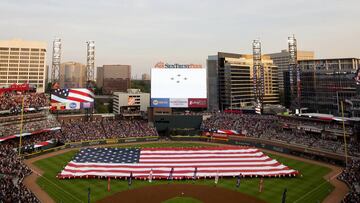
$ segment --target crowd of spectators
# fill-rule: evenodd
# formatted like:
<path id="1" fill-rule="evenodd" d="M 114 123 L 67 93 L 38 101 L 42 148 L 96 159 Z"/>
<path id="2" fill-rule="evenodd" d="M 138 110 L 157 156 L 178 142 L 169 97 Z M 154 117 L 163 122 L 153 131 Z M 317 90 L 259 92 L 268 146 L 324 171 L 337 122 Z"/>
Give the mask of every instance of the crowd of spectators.
<path id="1" fill-rule="evenodd" d="M 154 136 L 158 136 L 156 129 L 152 127 L 150 127 L 148 123 L 144 121 L 138 120 L 104 120 L 103 124 L 107 137 L 133 137 Z M 110 126 L 112 127 L 107 127 Z"/>
<path id="2" fill-rule="evenodd" d="M 34 93 L 30 92 L 21 94 L 19 94 L 12 92 L 7 92 L 5 93 L 0 95 L 0 111 L 7 110 L 14 111 L 18 112 L 20 110 L 21 112 L 22 101 L 23 96 L 24 98 L 24 108 L 35 108 L 49 106 L 49 100 L 44 93 Z"/>
<path id="3" fill-rule="evenodd" d="M 135 137 L 154 136 L 158 136 L 157 132 L 154 128 L 149 126 L 148 122 L 141 120 L 126 120 L 108 119 L 104 119 L 100 121 L 82 121 L 68 122 L 64 122 L 62 126 L 63 142 L 75 142 L 85 140 L 111 139 L 116 138 Z"/>
<path id="4" fill-rule="evenodd" d="M 360 160 L 351 160 L 351 161 L 343 172 L 338 178 L 339 179 L 345 182 L 349 187 L 350 191 L 345 197 L 343 201 L 345 203 L 356 203 L 360 202 Z"/>
<path id="5" fill-rule="evenodd" d="M 315 148 L 332 152 L 343 153 L 345 146 L 341 139 L 337 141 L 336 136 L 328 136 L 329 132 L 325 130 L 333 129 L 338 130 L 339 126 L 335 124 L 324 123 L 307 121 L 307 120 L 282 117 L 271 115 L 243 114 L 215 113 L 212 116 L 203 122 L 201 128 L 205 130 L 223 129 L 224 130 L 235 130 L 246 136 L 275 141 L 280 142 L 285 142 L 289 144 L 301 145 L 306 147 Z M 360 153 L 360 148 L 358 144 L 352 140 L 347 144 L 349 155 L 355 155 Z M 352 129 L 348 129 L 347 132 L 352 133 Z M 305 130 L 307 128 L 311 128 L 310 132 Z"/>
<path id="6" fill-rule="evenodd" d="M 60 127 L 60 123 L 58 122 L 54 116 L 49 114 L 50 115 L 43 115 L 40 117 L 36 117 L 24 118 L 22 130 L 22 133 L 30 133 L 32 132 L 50 128 L 59 127 Z M 13 121 L 0 123 L 0 136 L 7 136 L 11 135 L 20 134 L 20 130 L 21 122 L 20 120 L 15 120 Z"/>
<path id="7" fill-rule="evenodd" d="M 15 142 L 10 141 L 0 144 L 0 202 L 27 202 L 31 203 L 35 202 L 39 202 L 39 201 L 30 190 L 27 189 L 22 183 L 25 176 L 30 175 L 31 171 L 21 160 L 17 155 L 16 151 L 14 149 L 16 146 Z"/>

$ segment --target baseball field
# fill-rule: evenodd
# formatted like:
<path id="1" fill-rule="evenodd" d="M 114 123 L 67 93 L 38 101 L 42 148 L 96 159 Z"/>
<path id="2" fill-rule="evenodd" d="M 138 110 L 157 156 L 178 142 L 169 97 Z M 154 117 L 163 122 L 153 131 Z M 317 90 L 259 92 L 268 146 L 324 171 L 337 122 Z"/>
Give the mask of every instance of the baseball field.
<path id="1" fill-rule="evenodd" d="M 108 200 L 125 197 L 125 192 L 129 192 L 139 190 L 135 195 L 139 196 L 143 195 L 141 191 L 155 187 L 162 187 L 163 184 L 168 188 L 177 186 L 180 191 L 182 186 L 185 190 L 186 185 L 190 187 L 199 186 L 206 186 L 212 190 L 216 189 L 229 191 L 244 196 L 259 200 L 259 202 L 264 202 L 276 203 L 281 202 L 282 194 L 285 188 L 287 188 L 287 202 L 321 202 L 324 198 L 330 194 L 334 187 L 326 180 L 323 177 L 331 171 L 331 169 L 320 165 L 304 162 L 276 154 L 266 153 L 271 157 L 292 168 L 300 171 L 301 176 L 290 178 L 264 178 L 263 192 L 259 193 L 258 188 L 260 178 L 242 178 L 240 188 L 235 187 L 236 183 L 236 178 L 221 178 L 216 186 L 213 179 L 187 180 L 176 180 L 172 181 L 160 180 L 156 180 L 151 183 L 143 180 L 134 180 L 129 188 L 127 180 L 112 179 L 110 193 L 107 189 L 109 182 L 105 179 L 72 179 L 60 180 L 55 177 L 79 150 L 70 150 L 70 151 L 39 160 L 34 163 L 36 167 L 43 171 L 42 175 L 37 179 L 36 183 L 56 202 L 88 202 L 88 188 L 90 188 L 90 198 L 92 203 L 104 199 Z M 182 143 L 157 143 L 126 145 L 127 146 L 120 145 L 115 147 L 183 147 L 206 146 L 206 143 Z M 167 202 L 203 202 L 195 195 L 180 193 L 175 193 L 172 197 L 165 200 Z"/>

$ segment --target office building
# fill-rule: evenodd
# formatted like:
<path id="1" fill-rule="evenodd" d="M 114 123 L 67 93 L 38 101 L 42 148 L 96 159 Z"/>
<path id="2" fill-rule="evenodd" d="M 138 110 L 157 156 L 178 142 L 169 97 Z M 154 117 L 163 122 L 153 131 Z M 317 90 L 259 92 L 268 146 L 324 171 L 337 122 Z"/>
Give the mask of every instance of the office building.
<path id="1" fill-rule="evenodd" d="M 302 60 L 298 60 L 301 70 L 301 87 L 300 108 L 307 108 L 309 112 L 324 113 L 336 115 L 341 115 L 341 101 L 344 102 L 346 114 L 349 116 L 356 116 L 356 105 L 359 92 L 357 92 L 359 87 L 354 80 L 354 76 L 360 65 L 360 60 L 356 58 L 337 58 L 333 59 L 324 59 Z M 291 98 L 289 82 L 289 72 L 285 70 L 285 104 L 288 108 L 291 104 L 291 101 L 297 98 Z"/>
<path id="2" fill-rule="evenodd" d="M 288 71 L 289 65 L 289 54 L 288 50 L 281 50 L 281 52 L 277 53 L 266 54 L 271 58 L 269 59 L 273 60 L 274 65 L 278 66 L 278 73 L 279 87 L 279 91 L 281 103 L 282 104 L 284 105 L 284 79 L 284 71 Z M 300 60 L 309 60 L 314 59 L 314 55 L 315 56 L 313 51 L 297 51 L 297 59 Z"/>
<path id="3" fill-rule="evenodd" d="M 240 109 L 252 107 L 255 99 L 253 88 L 253 60 L 251 55 L 228 53 L 219 52 L 217 55 L 208 57 L 207 64 L 207 73 L 208 77 L 207 81 L 208 103 L 208 109 L 211 110 Z M 278 75 L 278 67 L 274 65 L 271 59 L 267 56 L 263 56 L 262 61 L 262 65 L 264 68 L 264 95 L 263 104 L 279 104 Z"/>
<path id="4" fill-rule="evenodd" d="M 131 66 L 129 65 L 103 65 L 102 67 L 98 67 L 97 70 L 97 84 L 98 88 L 102 88 L 102 93 L 105 94 L 112 94 L 115 92 L 125 92 L 130 88 L 131 72 Z"/>
<path id="5" fill-rule="evenodd" d="M 129 89 L 125 92 L 114 92 L 113 95 L 113 112 L 117 114 L 122 114 L 123 116 L 127 115 L 131 115 L 132 116 L 136 115 L 140 116 L 142 112 L 146 112 L 148 107 L 149 107 L 150 101 L 150 94 L 141 92 L 140 89 Z"/>
<path id="6" fill-rule="evenodd" d="M 60 64 L 60 74 L 59 83 L 61 88 L 85 88 L 86 86 L 86 66 L 83 64 L 76 62 L 66 62 Z"/>
<path id="7" fill-rule="evenodd" d="M 10 85 L 15 83 L 20 84 L 27 83 L 36 88 L 37 92 L 45 92 L 46 66 L 46 46 L 47 46 L 45 42 L 28 41 L 18 40 L 10 40 L 8 41 L 0 41 L 0 87 L 7 87 Z"/>

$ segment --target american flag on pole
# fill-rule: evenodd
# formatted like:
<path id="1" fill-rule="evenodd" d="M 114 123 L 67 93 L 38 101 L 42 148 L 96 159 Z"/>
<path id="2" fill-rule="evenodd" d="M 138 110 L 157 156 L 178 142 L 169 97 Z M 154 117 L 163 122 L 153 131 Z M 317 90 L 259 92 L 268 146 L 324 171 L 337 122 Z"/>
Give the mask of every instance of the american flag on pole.
<path id="1" fill-rule="evenodd" d="M 137 148 L 90 148 L 82 149 L 67 165 L 58 175 L 58 178 L 111 177 L 123 178 L 128 177 L 131 173 L 134 178 L 147 179 L 167 179 L 171 173 L 174 179 L 193 178 L 195 173 L 197 177 L 215 177 L 216 175 L 223 176 L 236 176 L 240 173 L 244 176 L 295 176 L 299 172 L 290 168 L 269 157 L 256 148 L 240 147 L 227 147 L 176 148 L 145 148 L 141 149 Z"/>
<path id="2" fill-rule="evenodd" d="M 51 93 L 51 103 L 62 103 L 81 102 L 79 103 L 86 102 L 94 102 L 94 98 L 95 96 L 93 92 L 89 89 L 83 88 L 76 88 L 72 89 L 53 89 Z"/>

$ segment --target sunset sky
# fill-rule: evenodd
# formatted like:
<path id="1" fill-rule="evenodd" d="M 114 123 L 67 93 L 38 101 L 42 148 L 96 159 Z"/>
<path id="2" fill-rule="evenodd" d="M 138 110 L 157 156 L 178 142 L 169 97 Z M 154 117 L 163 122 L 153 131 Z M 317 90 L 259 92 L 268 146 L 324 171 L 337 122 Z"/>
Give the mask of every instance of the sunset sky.
<path id="1" fill-rule="evenodd" d="M 171 63 L 199 63 L 205 65 L 207 56 L 214 54 L 218 51 L 242 53 L 250 53 L 252 40 L 259 38 L 262 42 L 263 53 L 277 52 L 287 48 L 287 37 L 294 33 L 298 41 L 298 49 L 314 51 L 317 58 L 334 57 L 360 57 L 360 0 L 341 1 L 337 0 L 250 0 L 205 0 L 110 0 L 104 1 L 90 0 L 0 0 L 0 40 L 17 39 L 44 41 L 48 43 L 48 57 L 47 64 L 51 64 L 52 41 L 55 36 L 62 38 L 63 43 L 62 62 L 71 61 L 86 63 L 86 40 L 95 40 L 96 46 L 96 67 L 105 64 L 128 64 L 132 65 L 133 76 L 140 77 L 142 72 L 149 72 L 150 68 L 159 60 Z"/>

